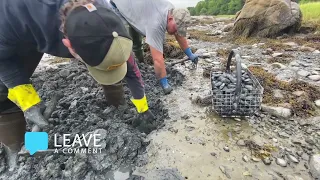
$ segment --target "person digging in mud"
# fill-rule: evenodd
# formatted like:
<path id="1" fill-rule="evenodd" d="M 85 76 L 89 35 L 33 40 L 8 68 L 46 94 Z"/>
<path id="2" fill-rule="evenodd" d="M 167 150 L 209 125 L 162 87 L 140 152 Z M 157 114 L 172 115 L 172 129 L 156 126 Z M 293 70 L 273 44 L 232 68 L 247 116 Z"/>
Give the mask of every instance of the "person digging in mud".
<path id="1" fill-rule="evenodd" d="M 143 82 L 140 71 L 134 59 L 132 48 L 133 42 L 120 18 L 111 10 L 102 6 L 97 3 L 91 4 L 86 1 L 69 2 L 65 0 L 44 0 L 38 1 L 30 0 L 20 1 L 2 0 L 0 3 L 0 62 L 0 121 L 16 122 L 17 118 L 21 121 L 37 125 L 42 129 L 47 129 L 49 124 L 42 114 L 41 106 L 42 102 L 40 97 L 30 81 L 30 78 L 38 65 L 44 53 L 50 54 L 55 56 L 69 58 L 75 57 L 85 64 L 91 75 L 98 83 L 104 86 L 110 86 L 116 84 L 125 78 L 130 89 L 133 97 L 132 101 L 138 111 L 138 116 L 132 120 L 134 126 L 142 132 L 148 133 L 157 127 L 152 123 L 155 118 L 153 114 L 149 109 L 147 99 L 145 95 Z M 16 129 L 20 127 L 11 126 L 11 131 L 2 131 L 0 128 L 0 141 L 13 151 L 19 151 L 15 143 L 13 147 L 7 140 L 15 136 Z M 22 116 L 15 116 L 14 119 L 6 119 L 5 115 L 9 110 L 11 114 L 13 113 L 22 114 Z M 24 132 L 22 132 L 22 139 L 23 141 Z"/>
<path id="2" fill-rule="evenodd" d="M 186 9 L 175 9 L 172 3 L 166 0 L 98 0 L 113 7 L 112 8 L 122 19 L 127 28 L 129 25 L 129 32 L 133 39 L 133 50 L 140 63 L 143 62 L 143 54 L 142 39 L 140 35 L 146 37 L 146 42 L 150 47 L 151 54 L 154 62 L 155 73 L 165 94 L 170 94 L 173 89 L 168 82 L 163 53 L 163 45 L 165 41 L 166 30 L 170 35 L 174 35 L 181 48 L 188 57 L 193 63 L 197 63 L 198 59 L 197 55 L 193 54 L 186 39 L 186 35 L 187 25 L 191 19 L 189 11 Z"/>

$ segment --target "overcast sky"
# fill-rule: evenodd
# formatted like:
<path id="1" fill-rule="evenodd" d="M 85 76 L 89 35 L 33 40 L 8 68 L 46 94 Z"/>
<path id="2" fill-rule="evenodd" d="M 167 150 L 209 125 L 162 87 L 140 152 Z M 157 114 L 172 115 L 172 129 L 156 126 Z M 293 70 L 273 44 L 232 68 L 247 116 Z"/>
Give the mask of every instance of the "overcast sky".
<path id="1" fill-rule="evenodd" d="M 176 6 L 174 7 L 180 8 L 184 8 L 194 6 L 201 0 L 168 0 Z"/>

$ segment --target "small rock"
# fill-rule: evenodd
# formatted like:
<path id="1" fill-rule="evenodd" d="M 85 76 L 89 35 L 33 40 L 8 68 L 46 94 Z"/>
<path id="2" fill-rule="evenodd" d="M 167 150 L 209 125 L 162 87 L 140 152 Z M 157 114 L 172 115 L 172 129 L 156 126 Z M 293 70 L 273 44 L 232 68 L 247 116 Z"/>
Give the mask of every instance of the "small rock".
<path id="1" fill-rule="evenodd" d="M 283 69 L 287 67 L 286 66 L 280 63 L 272 63 L 271 66 L 275 68 Z"/>
<path id="2" fill-rule="evenodd" d="M 276 143 L 279 141 L 275 138 L 273 138 L 273 141 Z"/>
<path id="3" fill-rule="evenodd" d="M 313 139 L 309 137 L 307 137 L 305 138 L 305 142 L 306 142 L 311 145 L 315 145 L 315 143 Z"/>
<path id="4" fill-rule="evenodd" d="M 256 162 L 260 162 L 260 159 L 255 157 L 250 158 L 252 159 L 252 161 Z"/>
<path id="5" fill-rule="evenodd" d="M 276 57 L 280 57 L 284 54 L 283 53 L 279 53 L 275 52 L 277 53 L 273 53 L 271 56 L 275 58 Z"/>
<path id="6" fill-rule="evenodd" d="M 282 44 L 290 46 L 294 47 L 299 45 L 298 44 L 294 42 L 286 42 Z"/>
<path id="7" fill-rule="evenodd" d="M 303 160 L 308 161 L 309 161 L 310 157 L 307 153 L 303 153 L 301 157 Z"/>
<path id="8" fill-rule="evenodd" d="M 243 171 L 243 176 L 252 176 L 252 175 L 249 171 L 245 171 L 244 173 Z"/>
<path id="9" fill-rule="evenodd" d="M 87 93 L 89 90 L 87 87 L 80 87 L 82 91 L 83 94 Z"/>
<path id="10" fill-rule="evenodd" d="M 107 115 L 108 114 L 116 109 L 114 106 L 113 106 L 106 108 L 103 112 L 103 114 Z"/>
<path id="11" fill-rule="evenodd" d="M 315 178 L 319 178 L 320 176 L 320 154 L 316 154 L 312 156 L 310 160 L 309 167 L 310 167 L 310 171 L 313 177 Z"/>
<path id="12" fill-rule="evenodd" d="M 317 49 L 309 47 L 305 46 L 301 46 L 300 49 L 300 51 L 304 51 L 313 52 Z"/>
<path id="13" fill-rule="evenodd" d="M 297 176 L 287 175 L 285 178 L 285 180 L 303 180 L 303 178 Z"/>
<path id="14" fill-rule="evenodd" d="M 69 107 L 69 110 L 71 110 L 75 108 L 77 104 L 77 100 L 76 100 L 72 101 L 72 102 Z"/>
<path id="15" fill-rule="evenodd" d="M 228 146 L 225 146 L 223 149 L 227 152 L 231 151 L 230 150 Z"/>
<path id="16" fill-rule="evenodd" d="M 313 51 L 314 54 L 320 54 L 320 51 L 318 50 Z"/>
<path id="17" fill-rule="evenodd" d="M 297 72 L 298 75 L 304 77 L 308 77 L 306 76 L 310 75 L 310 72 L 309 72 L 305 70 L 301 70 Z"/>
<path id="18" fill-rule="evenodd" d="M 290 109 L 281 107 L 273 107 L 262 104 L 261 107 L 262 110 L 271 114 L 272 115 L 283 118 L 287 118 L 291 117 L 292 114 Z"/>
<path id="19" fill-rule="evenodd" d="M 266 157 L 268 158 L 263 158 L 262 160 L 265 165 L 271 165 L 271 161 L 270 158 Z"/>
<path id="20" fill-rule="evenodd" d="M 223 166 L 219 166 L 219 170 L 220 169 L 222 173 L 226 175 L 226 177 L 230 179 L 231 177 L 227 172 L 225 167 Z"/>
<path id="21" fill-rule="evenodd" d="M 244 162 L 248 162 L 249 160 L 249 159 L 245 154 L 242 158 L 242 159 Z"/>
<path id="22" fill-rule="evenodd" d="M 314 81 L 319 81 L 320 79 L 320 75 L 312 75 L 308 77 L 310 79 Z"/>
<path id="23" fill-rule="evenodd" d="M 186 141 L 190 141 L 190 137 L 187 136 L 185 137 Z"/>
<path id="24" fill-rule="evenodd" d="M 298 64 L 300 63 L 298 63 L 295 61 L 294 61 L 289 64 L 292 66 L 296 66 L 296 67 L 301 65 Z"/>
<path id="25" fill-rule="evenodd" d="M 223 29 L 222 30 L 223 32 L 227 32 L 231 31 L 234 26 L 234 23 L 230 23 L 230 24 L 225 25 Z"/>
<path id="26" fill-rule="evenodd" d="M 194 53 L 200 55 L 201 55 L 205 53 L 206 53 L 208 52 L 204 49 L 199 49 Z"/>
<path id="27" fill-rule="evenodd" d="M 295 163 L 298 163 L 299 162 L 297 158 L 292 155 L 288 154 L 287 156 L 289 160 Z"/>
<path id="28" fill-rule="evenodd" d="M 294 138 L 295 139 L 291 139 L 291 142 L 294 144 L 301 145 L 302 143 L 302 141 L 298 139 Z"/>
<path id="29" fill-rule="evenodd" d="M 234 118 L 235 121 L 241 122 L 241 119 L 237 118 Z"/>
<path id="30" fill-rule="evenodd" d="M 203 61 L 206 61 L 208 63 L 212 63 L 214 61 L 210 59 L 206 59 Z"/>
<path id="31" fill-rule="evenodd" d="M 237 145 L 240 146 L 246 146 L 245 142 L 243 142 L 245 141 L 241 139 L 237 141 Z"/>
<path id="32" fill-rule="evenodd" d="M 314 75 L 319 75 L 320 73 L 316 71 L 312 71 L 311 74 Z"/>
<path id="33" fill-rule="evenodd" d="M 276 162 L 279 166 L 286 167 L 287 165 L 287 163 L 284 159 L 278 158 L 277 157 Z"/>
<path id="34" fill-rule="evenodd" d="M 296 154 L 301 157 L 303 153 L 303 151 L 297 151 Z"/>
<path id="35" fill-rule="evenodd" d="M 304 91 L 295 91 L 291 94 L 298 96 L 299 97 L 306 94 L 306 92 Z"/>
<path id="36" fill-rule="evenodd" d="M 211 152 L 210 155 L 214 156 L 218 155 L 214 152 Z"/>
<path id="37" fill-rule="evenodd" d="M 284 95 L 283 95 L 281 90 L 280 89 L 277 89 L 273 90 L 274 97 L 277 98 L 283 99 L 284 97 Z"/>
<path id="38" fill-rule="evenodd" d="M 278 133 L 279 137 L 284 138 L 289 138 L 290 136 L 285 132 L 281 132 L 283 131 L 279 132 Z"/>
<path id="39" fill-rule="evenodd" d="M 65 78 L 69 76 L 70 74 L 70 70 L 66 69 L 64 69 L 60 71 L 59 74 L 61 77 Z"/>
<path id="40" fill-rule="evenodd" d="M 320 99 L 318 100 L 315 101 L 316 106 L 320 107 Z"/>
<path id="41" fill-rule="evenodd" d="M 186 120 L 190 118 L 190 116 L 186 114 L 186 115 L 181 116 L 182 119 Z"/>

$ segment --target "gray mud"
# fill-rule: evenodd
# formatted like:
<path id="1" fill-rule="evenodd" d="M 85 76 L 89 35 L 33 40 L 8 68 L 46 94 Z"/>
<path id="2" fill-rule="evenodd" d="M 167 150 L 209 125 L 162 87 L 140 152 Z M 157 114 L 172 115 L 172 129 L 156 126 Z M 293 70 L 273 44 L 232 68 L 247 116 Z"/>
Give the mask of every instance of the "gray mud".
<path id="1" fill-rule="evenodd" d="M 12 172 L 6 171 L 3 149 L 0 147 L 0 179 L 63 179 L 105 179 L 109 176 L 111 180 L 116 177 L 125 177 L 118 174 L 126 166 L 132 167 L 126 172 L 131 172 L 135 165 L 138 164 L 137 158 L 144 153 L 146 146 L 150 143 L 145 140 L 146 135 L 133 128 L 128 120 L 137 114 L 135 109 L 130 100 L 131 97 L 129 89 L 125 86 L 125 97 L 127 104 L 118 108 L 113 107 L 108 105 L 104 96 L 102 88 L 94 80 L 88 73 L 84 65 L 74 61 L 69 64 L 63 65 L 58 65 L 57 68 L 50 68 L 45 71 L 36 71 L 31 80 L 43 101 L 49 101 L 56 91 L 62 91 L 64 95 L 60 100 L 56 109 L 49 120 L 51 126 L 49 133 L 49 148 L 54 148 L 53 139 L 53 135 L 71 134 L 71 139 L 77 134 L 84 134 L 98 130 L 102 137 L 102 142 L 103 148 L 101 153 L 93 154 L 55 154 L 37 155 L 30 157 L 20 156 L 18 168 Z M 163 102 L 160 98 L 162 94 L 162 90 L 155 77 L 153 68 L 146 65 L 139 65 L 145 84 L 146 94 L 148 98 L 150 108 L 156 117 L 156 122 L 159 129 L 163 124 L 164 120 L 168 118 L 168 110 L 164 107 Z M 172 86 L 181 85 L 184 77 L 178 72 L 173 70 L 168 73 Z"/>

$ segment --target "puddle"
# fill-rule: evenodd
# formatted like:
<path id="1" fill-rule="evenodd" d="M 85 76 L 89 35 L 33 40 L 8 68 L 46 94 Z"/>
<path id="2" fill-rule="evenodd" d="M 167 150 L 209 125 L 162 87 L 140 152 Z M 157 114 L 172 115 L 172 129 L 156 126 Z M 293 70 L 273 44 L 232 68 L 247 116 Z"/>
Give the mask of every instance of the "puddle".
<path id="1" fill-rule="evenodd" d="M 132 165 L 128 165 L 130 166 L 125 166 L 121 167 L 117 170 L 108 172 L 105 177 L 106 179 L 107 180 L 124 180 L 129 178 L 132 174 L 133 170 L 132 171 L 133 167 Z"/>
<path id="2" fill-rule="evenodd" d="M 206 115 L 207 123 L 210 124 L 214 123 L 215 124 L 215 128 L 219 130 L 220 131 L 219 135 L 226 141 L 241 137 L 248 134 L 248 132 L 250 132 L 253 130 L 251 126 L 250 128 L 249 122 L 244 118 L 236 118 L 240 120 L 242 121 L 239 121 L 235 120 L 235 118 L 224 118 L 218 115 L 217 113 L 213 112 L 206 112 Z"/>

